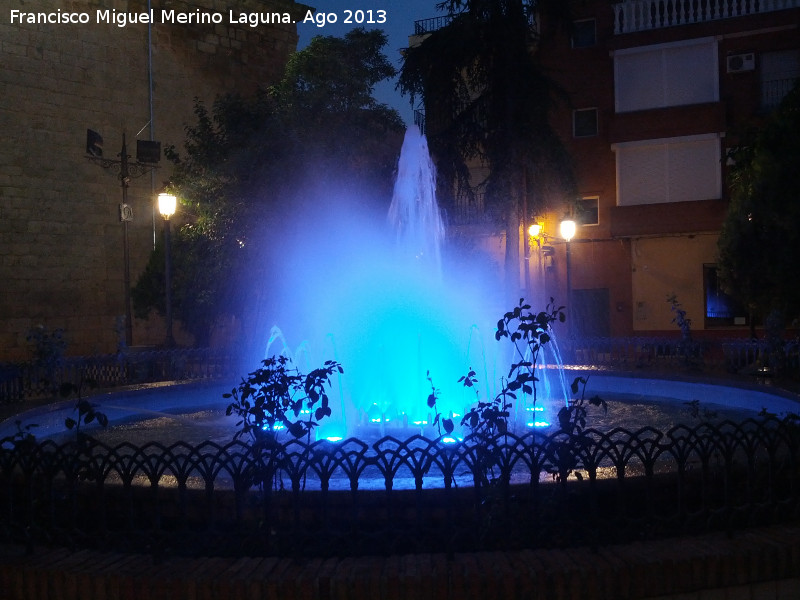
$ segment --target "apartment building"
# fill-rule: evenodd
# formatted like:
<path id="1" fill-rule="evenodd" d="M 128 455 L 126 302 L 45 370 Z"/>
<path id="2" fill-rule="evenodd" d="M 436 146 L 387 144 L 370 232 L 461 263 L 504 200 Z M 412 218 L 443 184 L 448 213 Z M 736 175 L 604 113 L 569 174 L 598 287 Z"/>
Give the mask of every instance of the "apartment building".
<path id="1" fill-rule="evenodd" d="M 667 296 L 675 296 L 692 320 L 692 329 L 705 335 L 733 336 L 748 333 L 748 315 L 720 291 L 716 276 L 717 241 L 728 203 L 726 155 L 744 129 L 757 124 L 781 101 L 800 75 L 800 0 L 628 0 L 616 3 L 592 0 L 571 3 L 573 23 L 568 30 L 542 20 L 536 24 L 542 34 L 536 50 L 550 77 L 558 83 L 566 97 L 551 118 L 574 160 L 579 192 L 577 201 L 565 198 L 563 209 L 529 218 L 542 224 L 540 236 L 531 240 L 526 266 L 534 273 L 529 280 L 557 298 L 569 298 L 574 333 L 581 335 L 641 335 L 677 332 Z M 568 245 L 560 236 L 558 223 L 569 216 L 577 222 L 576 234 Z"/>
<path id="2" fill-rule="evenodd" d="M 574 1 L 572 34 L 545 38 L 539 51 L 550 72 L 568 94 L 570 101 L 553 118 L 575 161 L 580 197 L 572 213 L 579 225 L 572 246 L 570 281 L 577 329 L 588 334 L 639 334 L 675 330 L 667 297 L 674 294 L 692 319 L 693 329 L 728 335 L 747 330 L 749 316 L 719 290 L 715 267 L 718 234 L 727 209 L 727 153 L 745 128 L 758 124 L 790 90 L 800 74 L 800 1 L 762 2 L 743 0 L 629 0 L 619 3 Z"/>

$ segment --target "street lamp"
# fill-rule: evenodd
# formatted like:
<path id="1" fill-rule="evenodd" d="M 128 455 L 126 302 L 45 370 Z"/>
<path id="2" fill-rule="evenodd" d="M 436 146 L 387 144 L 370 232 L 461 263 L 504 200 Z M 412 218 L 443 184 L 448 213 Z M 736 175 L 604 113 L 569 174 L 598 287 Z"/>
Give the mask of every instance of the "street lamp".
<path id="1" fill-rule="evenodd" d="M 165 265 L 165 317 L 166 333 L 165 346 L 170 347 L 174 346 L 174 341 L 172 327 L 171 284 L 171 250 L 170 227 L 170 217 L 175 214 L 177 205 L 177 199 L 174 195 L 166 193 L 160 193 L 158 196 L 158 209 L 164 220 Z"/>
<path id="2" fill-rule="evenodd" d="M 574 220 L 569 219 L 561 220 L 560 227 L 560 234 L 566 243 L 565 255 L 566 263 L 566 290 L 568 311 L 572 311 L 568 323 L 568 330 L 570 338 L 573 336 L 574 330 L 572 325 L 574 318 L 574 313 L 571 296 L 571 274 L 570 270 L 571 266 L 571 239 L 575 236 L 576 230 L 576 224 Z"/>
<path id="3" fill-rule="evenodd" d="M 534 222 L 530 224 L 527 230 L 528 248 L 532 250 L 535 244 L 537 262 L 535 272 L 538 298 L 547 298 L 546 279 L 546 275 L 543 260 L 543 255 L 550 260 L 552 248 L 548 246 L 542 246 L 543 242 L 546 242 L 549 236 L 544 232 L 544 223 L 536 216 Z"/>
<path id="4" fill-rule="evenodd" d="M 103 158 L 103 138 L 99 133 L 87 128 L 86 158 L 106 170 L 112 170 L 117 173 L 121 183 L 122 195 L 122 202 L 119 206 L 119 216 L 123 231 L 123 276 L 125 320 L 125 345 L 129 347 L 133 344 L 132 328 L 133 324 L 131 301 L 130 255 L 128 225 L 133 219 L 133 212 L 131 207 L 128 203 L 128 189 L 131 179 L 151 172 L 158 167 L 161 149 L 159 141 L 136 140 L 137 151 L 136 162 L 131 162 L 127 153 L 126 134 L 122 133 L 122 146 L 118 160 Z"/>

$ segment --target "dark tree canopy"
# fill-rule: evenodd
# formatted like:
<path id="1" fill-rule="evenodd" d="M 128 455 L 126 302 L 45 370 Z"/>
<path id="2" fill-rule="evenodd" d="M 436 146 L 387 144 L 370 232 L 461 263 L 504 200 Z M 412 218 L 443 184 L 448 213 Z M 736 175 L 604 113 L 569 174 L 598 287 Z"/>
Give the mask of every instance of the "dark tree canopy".
<path id="1" fill-rule="evenodd" d="M 529 0 L 448 0 L 438 6 L 454 15 L 448 24 L 425 38 L 420 45 L 407 49 L 398 84 L 402 92 L 424 100 L 428 136 L 442 180 L 455 186 L 454 194 L 469 194 L 478 187 L 486 192 L 487 207 L 506 227 L 510 242 L 507 246 L 507 266 L 517 261 L 515 238 L 525 203 L 529 214 L 543 210 L 549 189 L 559 188 L 561 198 L 574 192 L 570 158 L 548 119 L 558 90 L 544 73 L 536 55 L 537 28 L 533 27 L 534 17 L 545 12 L 557 19 L 563 19 L 566 3 Z M 485 167 L 486 181 L 471 181 L 469 166 L 477 163 Z"/>
<path id="2" fill-rule="evenodd" d="M 797 179 L 800 164 L 800 88 L 796 85 L 766 122 L 764 127 L 745 136 L 741 144 L 729 154 L 735 163 L 730 172 L 731 203 L 719 240 L 719 275 L 726 292 L 763 318 L 779 316 L 784 321 L 800 317 L 800 280 L 797 276 L 797 258 L 800 254 L 800 204 L 797 192 Z"/>
<path id="3" fill-rule="evenodd" d="M 312 190 L 342 188 L 370 190 L 369 199 L 389 205 L 393 173 L 402 140 L 402 122 L 396 111 L 375 101 L 373 94 L 374 85 L 396 73 L 382 52 L 387 40 L 383 32 L 354 29 L 343 38 L 315 37 L 307 48 L 291 56 L 281 82 L 248 98 L 232 93 L 215 99 L 210 109 L 199 98 L 195 104 L 195 122 L 187 127 L 183 152 L 171 147 L 165 152 L 176 166 L 168 187 L 180 198 L 180 218 L 187 221 L 173 236 L 173 311 L 201 345 L 206 342 L 213 325 L 222 314 L 242 318 L 253 301 L 255 280 L 268 281 L 270 260 L 278 260 L 279 243 L 265 248 L 264 231 L 280 232 L 285 219 L 301 210 L 314 210 L 309 204 Z M 145 317 L 152 308 L 164 311 L 163 249 L 158 247 L 132 293 L 137 316 Z"/>

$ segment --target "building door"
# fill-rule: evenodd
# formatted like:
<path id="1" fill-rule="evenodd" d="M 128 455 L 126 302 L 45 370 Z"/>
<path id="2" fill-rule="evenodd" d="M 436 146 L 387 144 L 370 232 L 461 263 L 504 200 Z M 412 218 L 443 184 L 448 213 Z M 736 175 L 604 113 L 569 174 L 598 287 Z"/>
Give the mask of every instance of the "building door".
<path id="1" fill-rule="evenodd" d="M 608 288 L 598 288 L 596 289 L 577 289 L 572 291 L 573 310 L 571 315 L 574 320 L 572 330 L 577 337 L 610 337 L 610 323 L 609 294 Z"/>

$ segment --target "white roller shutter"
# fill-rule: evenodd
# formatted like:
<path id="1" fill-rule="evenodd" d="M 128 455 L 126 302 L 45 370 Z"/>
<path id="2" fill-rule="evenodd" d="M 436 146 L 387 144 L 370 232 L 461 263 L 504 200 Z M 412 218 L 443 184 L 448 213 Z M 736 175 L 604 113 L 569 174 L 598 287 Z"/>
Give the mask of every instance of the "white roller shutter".
<path id="1" fill-rule="evenodd" d="M 700 39 L 619 50 L 614 53 L 616 113 L 719 101 L 719 84 L 717 46 L 715 38 Z"/>
<path id="2" fill-rule="evenodd" d="M 616 153 L 618 190 L 617 204 L 621 206 L 716 199 L 721 196 L 721 172 L 719 135 L 715 134 L 618 144 L 613 147 Z"/>

